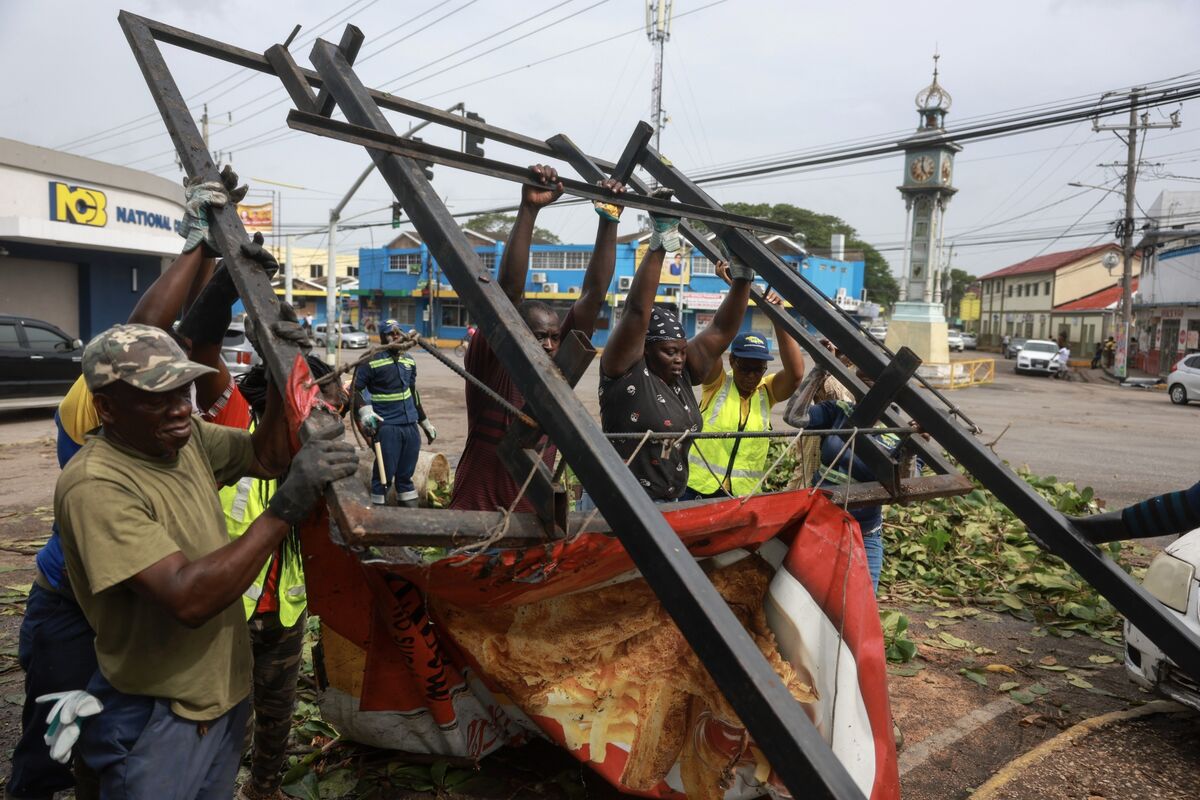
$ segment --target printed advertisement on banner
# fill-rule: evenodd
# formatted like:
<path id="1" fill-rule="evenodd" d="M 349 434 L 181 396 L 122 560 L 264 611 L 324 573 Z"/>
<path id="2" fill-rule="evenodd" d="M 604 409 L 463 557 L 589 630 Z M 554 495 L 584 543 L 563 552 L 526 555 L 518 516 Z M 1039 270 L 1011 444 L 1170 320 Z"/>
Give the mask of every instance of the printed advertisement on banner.
<path id="1" fill-rule="evenodd" d="M 238 214 L 248 234 L 259 232 L 266 234 L 271 233 L 273 229 L 273 203 L 265 203 L 261 204 L 238 204 Z"/>
<path id="2" fill-rule="evenodd" d="M 690 256 L 681 251 L 667 256 L 662 265 L 659 283 L 669 285 L 683 285 L 690 282 Z M 637 248 L 635 263 L 640 264 L 648 249 L 648 244 L 644 243 Z"/>
<path id="3" fill-rule="evenodd" d="M 1187 330 L 1186 349 L 1191 350 L 1200 349 L 1200 330 Z"/>

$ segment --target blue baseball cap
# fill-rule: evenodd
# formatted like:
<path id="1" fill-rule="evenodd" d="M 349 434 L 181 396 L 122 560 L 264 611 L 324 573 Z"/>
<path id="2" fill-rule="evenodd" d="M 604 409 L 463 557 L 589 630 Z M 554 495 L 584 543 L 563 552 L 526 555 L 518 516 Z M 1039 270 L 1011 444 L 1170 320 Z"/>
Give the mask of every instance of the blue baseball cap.
<path id="1" fill-rule="evenodd" d="M 399 332 L 401 329 L 400 325 L 395 319 L 387 319 L 381 324 L 379 329 L 381 334 L 387 334 L 394 330 Z"/>
<path id="2" fill-rule="evenodd" d="M 765 338 L 754 332 L 740 333 L 732 342 L 730 352 L 735 357 L 769 361 L 774 360 L 769 347 Z"/>

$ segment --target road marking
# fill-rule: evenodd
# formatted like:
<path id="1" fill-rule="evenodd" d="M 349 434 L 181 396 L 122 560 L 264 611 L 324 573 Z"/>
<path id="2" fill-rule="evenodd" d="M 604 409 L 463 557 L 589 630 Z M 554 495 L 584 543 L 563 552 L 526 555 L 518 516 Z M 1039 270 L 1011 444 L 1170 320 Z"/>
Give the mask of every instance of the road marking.
<path id="1" fill-rule="evenodd" d="M 940 732 L 904 749 L 898 758 L 899 772 L 902 777 L 915 768 L 921 765 L 938 752 L 956 743 L 999 716 L 1019 706 L 1016 702 L 1005 696 L 962 717 Z"/>

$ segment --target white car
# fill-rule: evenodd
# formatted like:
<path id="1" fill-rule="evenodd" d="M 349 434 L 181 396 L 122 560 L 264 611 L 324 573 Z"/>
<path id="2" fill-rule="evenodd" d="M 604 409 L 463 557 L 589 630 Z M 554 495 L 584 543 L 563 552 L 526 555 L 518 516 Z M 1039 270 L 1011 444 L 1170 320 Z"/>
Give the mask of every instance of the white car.
<path id="1" fill-rule="evenodd" d="M 1025 372 L 1035 372 L 1049 375 L 1058 371 L 1061 367 L 1055 356 L 1059 349 L 1057 343 L 1047 340 L 1031 340 L 1024 342 L 1017 354 L 1017 360 L 1014 370 L 1017 374 Z"/>
<path id="2" fill-rule="evenodd" d="M 1200 581 L 1196 580 L 1200 572 L 1200 528 L 1182 536 L 1157 555 L 1148 567 L 1142 583 L 1144 589 L 1163 604 L 1194 635 L 1200 638 Z M 1139 630 L 1127 621 L 1124 628 L 1126 671 L 1135 683 L 1196 709 L 1200 709 L 1200 687 Z"/>
<path id="3" fill-rule="evenodd" d="M 1200 400 L 1200 354 L 1193 354 L 1185 357 L 1176 364 L 1174 370 L 1168 375 L 1167 384 L 1171 401 L 1176 404 L 1185 404 L 1192 400 Z"/>
<path id="4" fill-rule="evenodd" d="M 952 351 L 964 352 L 965 347 L 965 343 L 961 332 L 957 330 L 950 330 L 948 333 L 948 348 Z"/>
<path id="5" fill-rule="evenodd" d="M 877 341 L 882 342 L 886 339 L 888 330 L 887 325 L 872 325 L 867 330 L 868 334 Z"/>

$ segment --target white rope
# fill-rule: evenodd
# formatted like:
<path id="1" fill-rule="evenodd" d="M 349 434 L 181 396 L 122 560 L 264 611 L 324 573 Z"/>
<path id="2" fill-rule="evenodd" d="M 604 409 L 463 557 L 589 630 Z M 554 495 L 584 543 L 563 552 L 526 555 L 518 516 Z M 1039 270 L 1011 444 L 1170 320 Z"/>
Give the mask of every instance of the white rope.
<path id="1" fill-rule="evenodd" d="M 594 519 L 599 512 L 599 509 L 597 505 L 585 519 L 578 530 L 572 535 L 568 537 L 567 541 L 572 541 L 581 534 Z M 640 451 L 645 443 L 649 440 L 652 430 L 647 430 L 631 454 L 625 461 L 625 465 L 628 466 Z"/>
<path id="2" fill-rule="evenodd" d="M 749 493 L 743 497 L 740 505 L 744 505 L 752 497 L 758 493 L 763 485 L 776 468 L 801 439 L 805 430 L 801 428 L 789 444 L 775 461 L 764 473 L 757 483 Z"/>

